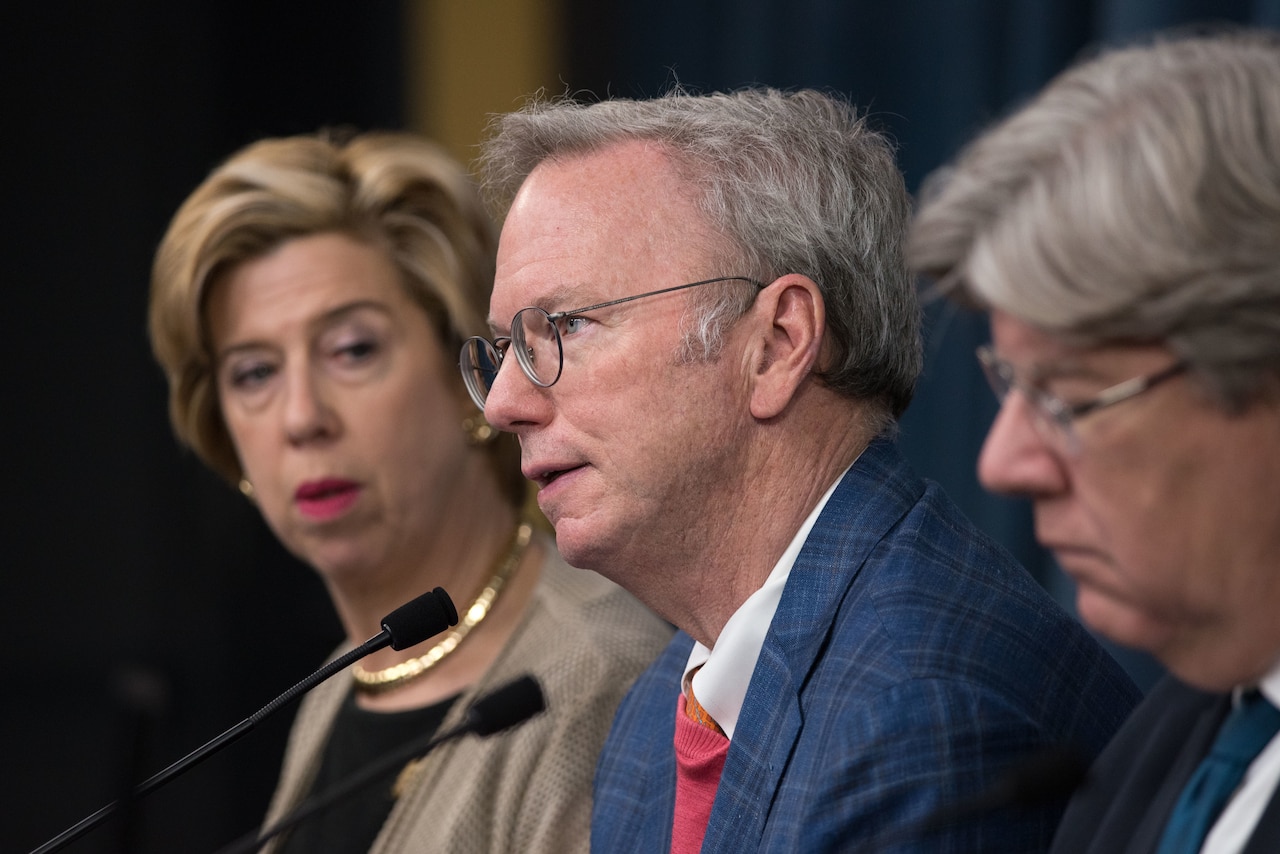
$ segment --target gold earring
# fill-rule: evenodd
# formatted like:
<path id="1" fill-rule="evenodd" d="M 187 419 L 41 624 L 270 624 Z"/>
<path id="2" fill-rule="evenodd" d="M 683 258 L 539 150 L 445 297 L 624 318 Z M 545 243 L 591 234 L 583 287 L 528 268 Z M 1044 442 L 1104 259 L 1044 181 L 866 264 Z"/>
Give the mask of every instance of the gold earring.
<path id="1" fill-rule="evenodd" d="M 252 483 L 246 477 L 242 477 L 238 483 L 239 490 L 248 500 L 253 500 L 255 491 Z"/>
<path id="2" fill-rule="evenodd" d="M 492 442 L 498 436 L 498 431 L 485 421 L 482 415 L 476 415 L 465 418 L 462 423 L 462 427 L 470 445 L 478 447 Z"/>

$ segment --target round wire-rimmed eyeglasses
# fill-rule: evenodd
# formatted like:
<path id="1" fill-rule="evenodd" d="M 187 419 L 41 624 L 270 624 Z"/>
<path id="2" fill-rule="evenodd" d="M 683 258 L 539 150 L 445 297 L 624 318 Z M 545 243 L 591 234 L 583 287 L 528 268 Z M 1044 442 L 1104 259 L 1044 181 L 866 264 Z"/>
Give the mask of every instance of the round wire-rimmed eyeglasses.
<path id="1" fill-rule="evenodd" d="M 764 284 L 750 277 L 738 276 L 723 276 L 670 287 L 599 303 L 581 308 L 550 313 L 537 306 L 526 307 L 516 313 L 511 323 L 511 335 L 491 340 L 478 336 L 467 339 L 461 348 L 460 367 L 466 387 L 472 399 L 482 411 L 506 354 L 513 351 L 525 376 L 538 387 L 548 388 L 557 382 L 563 370 L 563 335 L 574 321 L 585 313 L 649 297 L 718 282 L 739 281 L 750 283 L 758 290 L 765 288 Z"/>
<path id="2" fill-rule="evenodd" d="M 998 401 L 1002 404 L 1011 390 L 1017 389 L 1029 405 L 1032 422 L 1043 439 L 1056 443 L 1063 443 L 1065 448 L 1074 454 L 1080 451 L 1080 442 L 1074 426 L 1075 421 L 1086 415 L 1136 397 L 1166 381 L 1187 371 L 1190 365 L 1182 359 L 1154 373 L 1129 379 L 1104 389 L 1088 400 L 1072 404 L 1067 403 L 1055 395 L 1017 378 L 1014 367 L 995 353 L 991 347 L 985 345 L 977 348 L 976 354 L 986 378 Z"/>

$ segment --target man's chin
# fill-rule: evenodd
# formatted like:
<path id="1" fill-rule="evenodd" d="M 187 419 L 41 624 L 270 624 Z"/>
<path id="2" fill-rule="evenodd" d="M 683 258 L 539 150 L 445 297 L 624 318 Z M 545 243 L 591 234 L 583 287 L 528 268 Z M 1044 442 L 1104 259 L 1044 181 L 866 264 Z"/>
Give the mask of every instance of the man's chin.
<path id="1" fill-rule="evenodd" d="M 1091 629 L 1113 642 L 1122 646 L 1154 654 L 1167 645 L 1172 632 L 1165 624 L 1128 602 L 1122 601 L 1089 587 L 1081 586 L 1077 594 L 1077 609 L 1081 620 Z"/>
<path id="2" fill-rule="evenodd" d="M 583 569 L 599 570 L 599 563 L 603 560 L 600 554 L 600 538 L 592 532 L 591 527 L 582 519 L 561 514 L 547 515 L 555 532 L 557 548 L 564 560 L 572 566 Z"/>

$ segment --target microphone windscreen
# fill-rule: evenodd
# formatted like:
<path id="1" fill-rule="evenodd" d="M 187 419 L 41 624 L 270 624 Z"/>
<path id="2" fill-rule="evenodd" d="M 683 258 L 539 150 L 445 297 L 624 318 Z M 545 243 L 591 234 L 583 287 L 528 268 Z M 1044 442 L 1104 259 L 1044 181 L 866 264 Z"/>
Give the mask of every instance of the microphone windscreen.
<path id="1" fill-rule="evenodd" d="M 939 810 L 932 818 L 929 826 L 938 827 L 959 818 L 984 813 L 991 810 L 1012 807 L 1036 808 L 1054 802 L 1066 799 L 1086 781 L 1089 768 L 1088 761 L 1076 750 L 1057 746 L 1044 748 L 1018 762 L 986 789 L 969 799 Z"/>
<path id="2" fill-rule="evenodd" d="M 1036 806 L 1058 799 L 1066 799 L 1085 782 L 1089 769 L 1089 764 L 1082 754 L 1075 750 L 1051 746 L 1031 756 L 1012 770 L 1002 782 L 1001 793 L 1009 805 Z"/>
<path id="3" fill-rule="evenodd" d="M 414 646 L 458 623 L 458 615 L 452 600 L 443 588 L 437 587 L 394 610 L 384 618 L 381 625 L 391 638 L 390 645 L 393 650 L 401 650 Z"/>
<path id="4" fill-rule="evenodd" d="M 469 730 L 484 737 L 493 734 L 518 724 L 544 710 L 545 702 L 542 690 L 538 682 L 531 676 L 526 675 L 508 683 L 476 701 L 468 712 Z"/>

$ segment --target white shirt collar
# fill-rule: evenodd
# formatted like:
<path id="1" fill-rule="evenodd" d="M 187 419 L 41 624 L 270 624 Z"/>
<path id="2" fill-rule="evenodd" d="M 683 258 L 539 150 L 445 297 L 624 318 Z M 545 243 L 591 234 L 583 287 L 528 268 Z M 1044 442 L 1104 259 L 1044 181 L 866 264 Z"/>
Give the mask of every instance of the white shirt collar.
<path id="1" fill-rule="evenodd" d="M 1270 669 L 1259 682 L 1257 686 L 1262 695 L 1274 706 L 1280 709 L 1280 662 Z M 1242 689 L 1237 687 L 1233 697 L 1233 702 L 1238 702 Z"/>

